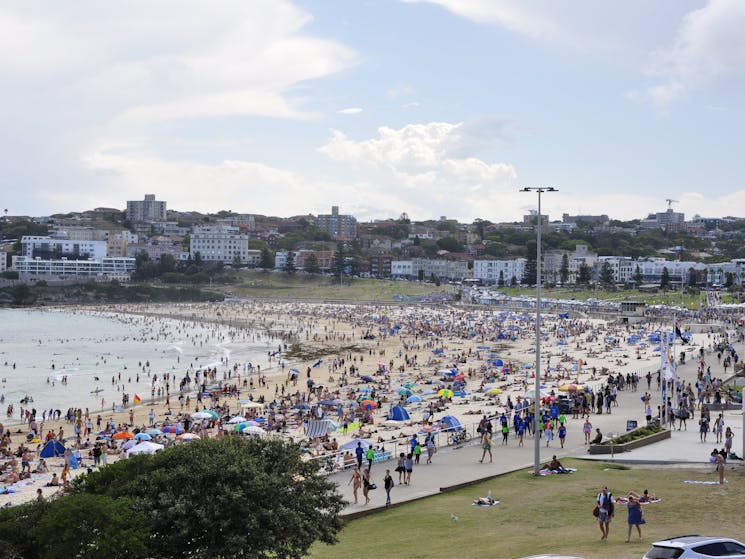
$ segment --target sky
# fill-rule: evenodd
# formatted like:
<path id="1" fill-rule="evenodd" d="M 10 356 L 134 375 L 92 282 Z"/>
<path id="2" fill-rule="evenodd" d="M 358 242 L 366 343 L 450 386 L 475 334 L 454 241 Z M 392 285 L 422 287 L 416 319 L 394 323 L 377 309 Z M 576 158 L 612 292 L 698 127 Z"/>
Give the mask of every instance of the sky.
<path id="1" fill-rule="evenodd" d="M 221 210 L 281 216 L 329 213 L 332 204 L 364 221 L 407 215 L 414 220 L 447 218 L 513 221 L 537 207 L 537 194 L 520 192 L 523 187 L 555 187 L 559 192 L 542 195 L 542 212 L 557 220 L 564 214 L 606 214 L 615 219 L 636 219 L 667 208 L 708 217 L 745 214 L 745 3 L 741 0 L 626 0 L 617 3 L 592 0 L 199 0 L 77 0 L 72 2 L 12 0 L 0 4 L 0 193 L 9 215 L 44 215 L 103 207 L 125 208 L 127 202 L 153 193 L 173 210 L 213 212 Z"/>

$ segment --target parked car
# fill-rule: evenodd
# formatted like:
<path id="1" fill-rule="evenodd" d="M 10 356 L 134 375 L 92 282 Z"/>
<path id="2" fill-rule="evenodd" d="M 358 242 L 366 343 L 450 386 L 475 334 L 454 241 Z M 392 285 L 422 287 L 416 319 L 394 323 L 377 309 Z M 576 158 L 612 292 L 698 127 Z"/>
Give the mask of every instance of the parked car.
<path id="1" fill-rule="evenodd" d="M 731 559 L 745 559 L 745 544 L 733 539 L 728 538 L 693 535 L 685 535 L 654 542 L 651 549 L 644 555 L 642 559 L 710 559 L 714 557 L 727 557 Z"/>

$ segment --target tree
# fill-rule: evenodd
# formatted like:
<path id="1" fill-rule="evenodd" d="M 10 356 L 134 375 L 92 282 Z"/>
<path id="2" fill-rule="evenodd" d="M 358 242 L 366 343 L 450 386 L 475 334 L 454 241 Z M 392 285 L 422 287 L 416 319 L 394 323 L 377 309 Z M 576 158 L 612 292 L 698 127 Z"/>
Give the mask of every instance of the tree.
<path id="1" fill-rule="evenodd" d="M 176 271 L 176 259 L 172 255 L 167 253 L 161 254 L 159 259 L 158 270 L 160 274 L 168 273 Z"/>
<path id="2" fill-rule="evenodd" d="M 535 240 L 531 240 L 526 243 L 526 262 L 524 268 L 524 275 L 521 283 L 532 286 L 537 284 L 537 243 Z"/>
<path id="3" fill-rule="evenodd" d="M 514 274 L 511 279 L 510 284 L 512 287 L 516 287 L 518 285 L 518 281 L 516 276 Z"/>
<path id="4" fill-rule="evenodd" d="M 449 236 L 438 240 L 437 245 L 441 250 L 445 250 L 449 252 L 463 252 L 463 245 L 458 239 Z"/>
<path id="5" fill-rule="evenodd" d="M 608 261 L 604 261 L 600 269 L 599 280 L 603 285 L 608 286 L 612 285 L 614 282 L 614 277 L 613 270 L 611 265 Z"/>
<path id="6" fill-rule="evenodd" d="M 592 279 L 592 275 L 590 267 L 583 261 L 578 268 L 578 273 L 576 283 L 583 285 L 588 285 Z"/>
<path id="7" fill-rule="evenodd" d="M 294 275 L 297 269 L 295 265 L 294 258 L 294 251 L 287 251 L 287 257 L 284 266 L 284 271 L 289 275 Z"/>
<path id="8" fill-rule="evenodd" d="M 497 284 L 498 284 L 499 287 L 504 287 L 505 283 L 504 276 L 504 274 L 502 270 L 500 270 Z"/>
<path id="9" fill-rule="evenodd" d="M 341 241 L 337 243 L 337 248 L 334 254 L 333 268 L 335 277 L 336 276 L 340 278 L 344 270 L 345 262 L 345 256 L 344 245 Z"/>
<path id="10" fill-rule="evenodd" d="M 319 274 L 320 270 L 318 261 L 317 257 L 315 253 L 311 253 L 305 260 L 305 264 L 304 269 L 307 273 L 312 274 Z"/>
<path id="11" fill-rule="evenodd" d="M 559 273 L 560 275 L 560 281 L 562 286 L 567 283 L 569 276 L 569 263 L 568 254 L 564 253 L 562 256 L 562 260 Z"/>
<path id="12" fill-rule="evenodd" d="M 688 271 L 688 285 L 691 287 L 696 287 L 698 282 L 698 276 L 696 271 L 692 266 Z"/>
<path id="13" fill-rule="evenodd" d="M 275 262 L 274 256 L 268 247 L 264 247 L 261 251 L 261 255 L 259 265 L 263 270 L 268 270 L 274 268 Z"/>
<path id="14" fill-rule="evenodd" d="M 643 281 L 643 276 L 640 269 L 639 265 L 637 264 L 635 268 L 633 279 L 634 282 L 637 287 L 641 285 Z"/>
<path id="15" fill-rule="evenodd" d="M 242 261 L 240 253 L 240 251 L 236 250 L 233 258 L 232 265 L 237 268 L 241 266 L 242 265 Z"/>
<path id="16" fill-rule="evenodd" d="M 665 266 L 662 271 L 661 276 L 660 282 L 660 286 L 663 290 L 667 289 L 670 285 L 670 276 L 668 268 Z"/>
<path id="17" fill-rule="evenodd" d="M 225 437 L 221 439 L 205 439 L 171 447 L 152 456 L 140 456 L 117 462 L 99 471 L 77 478 L 73 483 L 73 492 L 120 498 L 133 498 L 148 517 L 149 557 L 164 559 L 190 557 L 288 559 L 305 556 L 315 540 L 333 544 L 343 523 L 339 515 L 344 505 L 343 498 L 337 493 L 334 483 L 318 472 L 317 464 L 302 459 L 300 448 L 281 439 Z"/>

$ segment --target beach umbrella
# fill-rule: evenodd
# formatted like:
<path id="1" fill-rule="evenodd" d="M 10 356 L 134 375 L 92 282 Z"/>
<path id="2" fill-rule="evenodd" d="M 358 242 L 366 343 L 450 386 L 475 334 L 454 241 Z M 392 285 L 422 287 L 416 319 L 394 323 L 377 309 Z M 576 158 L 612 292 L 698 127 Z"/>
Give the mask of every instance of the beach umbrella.
<path id="1" fill-rule="evenodd" d="M 236 416 L 232 418 L 226 423 L 231 424 L 235 424 L 245 422 L 248 420 L 245 417 L 241 416 Z"/>
<path id="2" fill-rule="evenodd" d="M 266 434 L 266 431 L 258 426 L 248 425 L 242 429 L 241 433 L 249 435 L 262 435 Z"/>
<path id="3" fill-rule="evenodd" d="M 453 392 L 452 390 L 443 388 L 438 391 L 437 394 L 442 397 L 448 398 L 452 398 L 453 396 Z"/>
<path id="4" fill-rule="evenodd" d="M 125 451 L 133 447 L 137 444 L 139 443 L 139 441 L 132 439 L 133 440 L 128 440 L 122 444 L 121 449 Z"/>
<path id="5" fill-rule="evenodd" d="M 410 396 L 406 399 L 406 403 L 410 404 L 413 403 L 421 402 L 423 398 L 419 395 L 415 394 Z"/>
<path id="6" fill-rule="evenodd" d="M 154 436 L 161 435 L 162 433 L 160 430 L 152 428 L 149 429 L 144 432 L 147 433 L 149 435 Z"/>
<path id="7" fill-rule="evenodd" d="M 204 413 L 209 414 L 210 418 L 215 420 L 220 419 L 220 415 L 216 412 L 212 410 L 206 409 L 205 409 L 201 411 L 203 412 L 197 412 L 200 413 Z"/>
<path id="8" fill-rule="evenodd" d="M 122 431 L 118 432 L 113 435 L 113 439 L 120 440 L 129 439 L 133 439 L 134 435 L 130 432 L 126 431 Z"/>
<path id="9" fill-rule="evenodd" d="M 371 400 L 367 399 L 360 402 L 360 405 L 362 408 L 370 410 L 371 409 L 377 409 L 377 403 Z"/>
<path id="10" fill-rule="evenodd" d="M 497 387 L 493 387 L 486 391 L 486 394 L 492 395 L 496 395 L 504 393 L 503 392 L 503 390 Z"/>
<path id="11" fill-rule="evenodd" d="M 397 391 L 399 395 L 408 396 L 412 395 L 413 394 L 411 390 L 407 388 L 402 388 Z"/>
<path id="12" fill-rule="evenodd" d="M 465 379 L 466 377 L 466 375 L 461 373 L 461 374 L 456 375 L 454 378 L 455 381 L 459 381 Z"/>
<path id="13" fill-rule="evenodd" d="M 212 419 L 212 415 L 208 413 L 204 412 L 196 412 L 191 415 L 192 419 L 199 420 L 203 420 Z"/>
<path id="14" fill-rule="evenodd" d="M 163 433 L 172 434 L 181 434 L 183 431 L 183 429 L 175 425 L 166 425 L 168 426 L 164 426 L 161 430 Z"/>
<path id="15" fill-rule="evenodd" d="M 412 388 L 416 386 L 416 382 L 410 381 L 411 382 L 406 382 L 404 385 L 405 388 Z"/>
<path id="16" fill-rule="evenodd" d="M 369 387 L 363 387 L 359 389 L 360 394 L 361 393 L 368 393 L 372 392 L 373 389 Z"/>
<path id="17" fill-rule="evenodd" d="M 139 440 L 137 441 L 143 440 L 147 441 L 152 439 L 152 436 L 146 433 L 142 432 L 135 434 L 134 439 Z"/>

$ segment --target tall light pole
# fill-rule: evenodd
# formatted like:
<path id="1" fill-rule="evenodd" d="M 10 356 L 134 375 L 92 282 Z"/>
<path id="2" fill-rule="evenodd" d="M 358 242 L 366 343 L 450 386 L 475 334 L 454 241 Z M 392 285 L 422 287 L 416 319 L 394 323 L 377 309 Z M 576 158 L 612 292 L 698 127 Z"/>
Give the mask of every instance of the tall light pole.
<path id="1" fill-rule="evenodd" d="M 541 291 L 542 283 L 541 260 L 541 236 L 542 226 L 541 203 L 541 194 L 544 192 L 557 192 L 558 190 L 552 187 L 526 187 L 520 190 L 522 192 L 536 192 L 538 196 L 537 239 L 536 266 L 536 322 L 535 326 L 536 342 L 534 412 L 534 475 L 538 476 L 540 471 L 540 440 L 539 436 L 540 404 L 541 355 L 540 351 L 541 343 Z"/>

